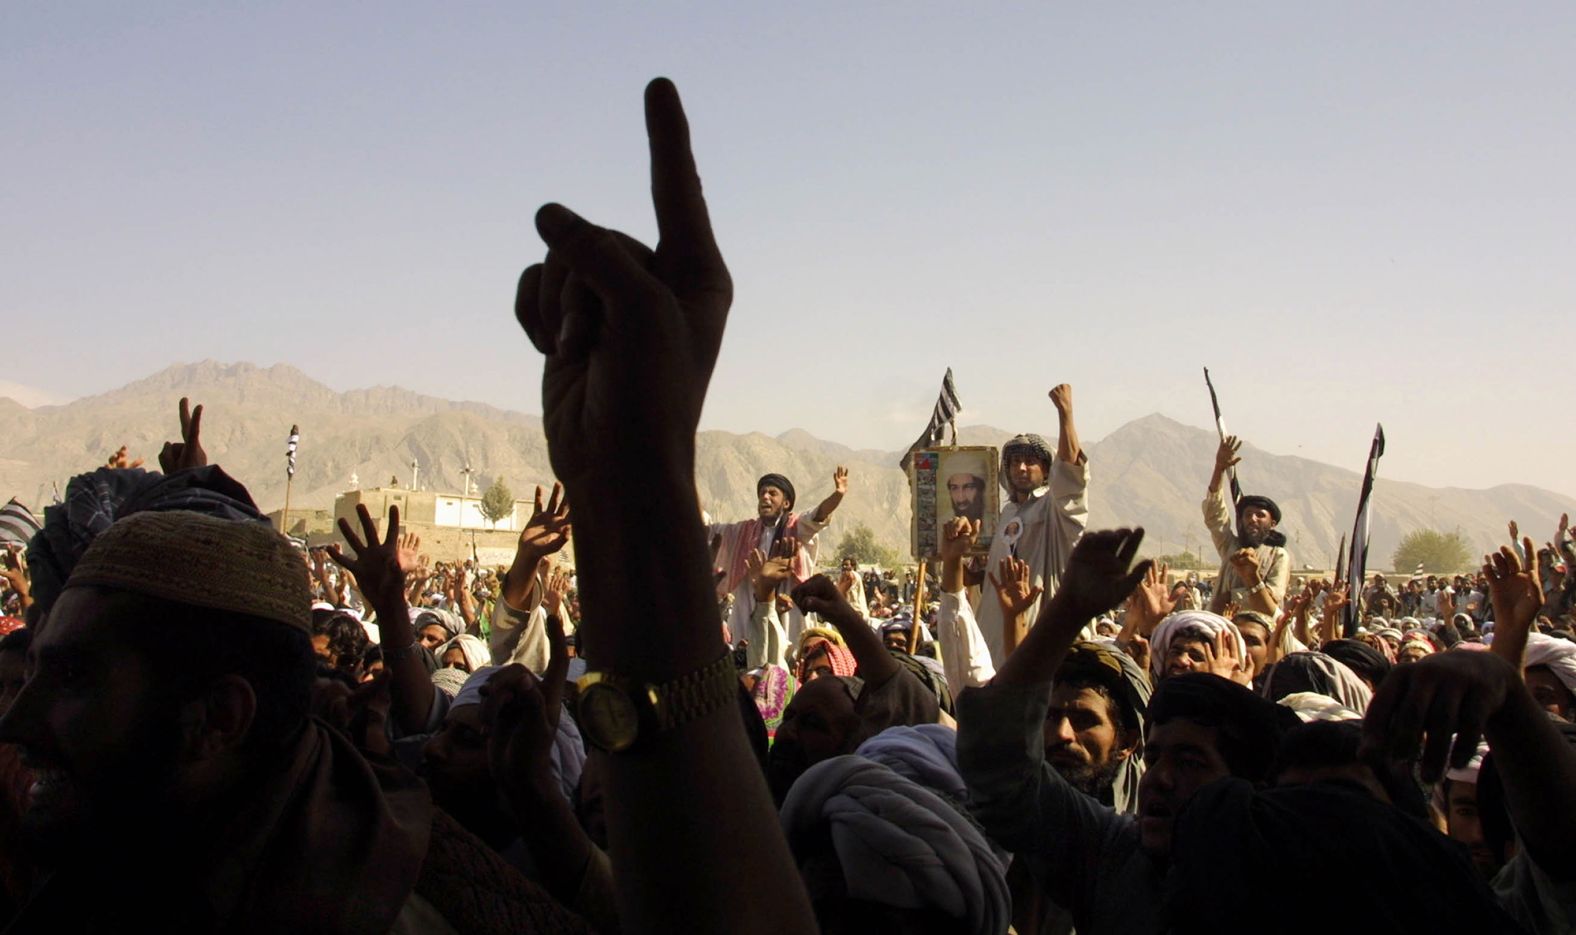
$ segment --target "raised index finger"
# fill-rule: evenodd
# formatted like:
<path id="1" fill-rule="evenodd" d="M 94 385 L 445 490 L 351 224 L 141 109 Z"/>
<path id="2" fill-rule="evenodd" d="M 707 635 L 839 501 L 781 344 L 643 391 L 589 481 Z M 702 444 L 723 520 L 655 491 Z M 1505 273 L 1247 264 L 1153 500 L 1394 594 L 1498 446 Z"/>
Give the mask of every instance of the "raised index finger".
<path id="1" fill-rule="evenodd" d="M 646 119 L 650 151 L 653 201 L 659 233 L 659 247 L 674 251 L 689 267 L 690 274 L 715 272 L 708 266 L 720 260 L 690 143 L 689 127 L 676 87 L 667 78 L 657 78 L 648 84 L 645 95 Z"/>

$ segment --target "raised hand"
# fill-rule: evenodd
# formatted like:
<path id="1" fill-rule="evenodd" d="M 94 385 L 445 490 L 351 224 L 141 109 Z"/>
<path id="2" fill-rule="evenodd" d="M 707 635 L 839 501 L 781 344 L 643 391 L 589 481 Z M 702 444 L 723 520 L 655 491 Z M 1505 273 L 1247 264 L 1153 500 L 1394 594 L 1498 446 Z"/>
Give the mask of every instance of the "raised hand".
<path id="1" fill-rule="evenodd" d="M 947 522 L 942 529 L 942 540 L 940 546 L 940 555 L 943 560 L 960 560 L 975 546 L 980 530 L 980 524 L 965 517 L 958 516 Z"/>
<path id="2" fill-rule="evenodd" d="M 566 568 L 560 567 L 552 571 L 547 578 L 543 602 L 546 614 L 564 620 L 567 603 L 567 596 L 571 588 L 571 576 Z"/>
<path id="3" fill-rule="evenodd" d="M 999 578 L 994 574 L 987 573 L 1003 612 L 1003 620 L 1013 620 L 1025 613 L 1041 596 L 1043 589 L 1040 585 L 1034 584 L 1032 571 L 1026 562 L 1008 556 L 1001 559 L 998 569 Z"/>
<path id="4" fill-rule="evenodd" d="M 746 566 L 757 600 L 763 601 L 768 600 L 781 584 L 790 577 L 794 550 L 783 554 L 785 543 L 792 543 L 790 547 L 797 551 L 797 542 L 786 536 L 773 550 L 778 554 L 770 558 L 759 549 L 753 549 L 746 557 Z M 843 589 L 839 588 L 840 593 L 847 593 Z"/>
<path id="5" fill-rule="evenodd" d="M 379 617 L 397 616 L 396 609 L 403 611 L 405 604 L 404 592 L 406 569 L 404 562 L 408 553 L 400 547 L 399 511 L 397 506 L 390 506 L 386 535 L 380 540 L 377 527 L 365 505 L 357 504 L 357 511 L 364 539 L 357 535 L 345 518 L 339 518 L 338 525 L 342 536 L 355 552 L 353 559 L 342 554 L 337 544 L 328 545 L 329 556 L 338 564 L 354 575 L 363 594 L 378 612 Z"/>
<path id="6" fill-rule="evenodd" d="M 1229 630 L 1223 630 L 1212 639 L 1203 643 L 1203 649 L 1206 660 L 1206 670 L 1220 677 L 1244 684 L 1248 682 L 1246 669 L 1247 661 L 1239 656 L 1235 637 Z"/>
<path id="7" fill-rule="evenodd" d="M 1132 564 L 1144 535 L 1142 528 L 1086 532 L 1076 545 L 1062 574 L 1057 596 L 1070 613 L 1081 621 L 1086 621 L 1118 606 L 1129 597 L 1151 568 L 1152 562 L 1146 560 L 1134 568 Z"/>
<path id="8" fill-rule="evenodd" d="M 190 409 L 188 398 L 182 397 L 179 403 L 179 414 L 182 442 L 166 442 L 160 452 L 158 459 L 162 472 L 170 474 L 180 470 L 204 466 L 208 463 L 206 454 L 199 441 L 200 427 L 203 410 L 202 404 Z"/>
<path id="9" fill-rule="evenodd" d="M 838 494 L 846 494 L 848 489 L 848 481 L 849 473 L 846 467 L 840 465 L 835 468 L 833 476 L 834 486 L 834 491 Z"/>
<path id="10" fill-rule="evenodd" d="M 106 467 L 113 469 L 132 469 L 140 467 L 144 464 L 144 458 L 129 459 L 127 445 L 123 445 L 107 459 Z"/>
<path id="11" fill-rule="evenodd" d="M 1518 680 L 1516 671 L 1492 653 L 1442 652 L 1425 657 L 1414 664 L 1395 667 L 1375 695 L 1364 719 L 1364 751 L 1395 759 L 1412 760 L 1421 748 L 1421 772 L 1425 782 L 1436 782 L 1444 773 L 1447 760 L 1452 767 L 1464 767 L 1474 754 L 1481 734 L 1490 718 L 1502 708 Z"/>
<path id="12" fill-rule="evenodd" d="M 1171 589 L 1166 585 L 1167 566 L 1163 564 L 1157 565 L 1151 563 L 1142 580 L 1133 591 L 1127 602 L 1129 615 L 1135 617 L 1135 629 L 1146 636 L 1153 631 L 1154 627 L 1175 609 L 1176 601 L 1171 598 Z"/>
<path id="13" fill-rule="evenodd" d="M 791 596 L 794 604 L 806 613 L 815 613 L 836 623 L 861 622 L 858 614 L 828 577 L 818 573 L 792 589 Z"/>
<path id="14" fill-rule="evenodd" d="M 1071 411 L 1072 405 L 1072 387 L 1066 383 L 1058 385 L 1049 391 L 1048 395 L 1053 404 L 1060 413 L 1065 413 Z"/>
<path id="15" fill-rule="evenodd" d="M 549 249 L 545 262 L 526 269 L 520 280 L 515 313 L 530 340 L 546 357 L 543 378 L 544 421 L 553 469 L 575 492 L 581 483 L 627 483 L 627 467 L 638 463 L 689 479 L 693 469 L 695 431 L 733 296 L 732 282 L 715 240 L 690 146 L 688 125 L 676 88 L 664 78 L 649 84 L 645 97 L 653 198 L 659 238 L 655 252 L 624 234 L 598 227 L 558 204 L 544 205 L 536 215 L 536 227 Z"/>
<path id="16" fill-rule="evenodd" d="M 1482 571 L 1488 580 L 1488 592 L 1494 610 L 1495 632 L 1491 649 L 1520 671 L 1527 638 L 1544 600 L 1537 561 L 1534 557 L 1523 564 L 1516 550 L 1509 546 L 1502 546 L 1498 553 L 1485 556 Z M 1530 536 L 1522 540 L 1523 555 L 1534 556 Z"/>
<path id="17" fill-rule="evenodd" d="M 1243 442 L 1236 436 L 1226 436 L 1219 444 L 1216 455 L 1214 470 L 1217 476 L 1224 475 L 1227 470 L 1241 462 L 1239 453 Z"/>
<path id="18" fill-rule="evenodd" d="M 556 553 L 562 549 L 567 542 L 572 529 L 568 500 L 563 495 L 562 484 L 554 483 L 549 500 L 544 504 L 544 494 L 541 486 L 536 486 L 533 501 L 533 511 L 519 538 L 518 549 L 538 559 Z"/>
<path id="19" fill-rule="evenodd" d="M 412 533 L 399 533 L 396 545 L 395 556 L 402 575 L 409 575 L 425 569 L 426 561 L 420 550 L 421 541 L 419 535 Z M 395 508 L 391 508 L 391 517 L 395 516 Z"/>

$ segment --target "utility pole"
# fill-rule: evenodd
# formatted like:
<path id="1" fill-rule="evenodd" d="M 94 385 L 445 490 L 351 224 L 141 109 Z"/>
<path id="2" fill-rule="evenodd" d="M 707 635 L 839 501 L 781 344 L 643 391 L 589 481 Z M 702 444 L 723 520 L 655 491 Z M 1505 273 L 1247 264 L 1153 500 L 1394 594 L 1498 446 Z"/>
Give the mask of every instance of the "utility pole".
<path id="1" fill-rule="evenodd" d="M 460 471 L 463 478 L 463 487 L 460 505 L 459 526 L 463 530 L 465 515 L 467 498 L 469 497 L 471 490 L 472 479 L 474 472 L 473 468 L 468 463 Z"/>

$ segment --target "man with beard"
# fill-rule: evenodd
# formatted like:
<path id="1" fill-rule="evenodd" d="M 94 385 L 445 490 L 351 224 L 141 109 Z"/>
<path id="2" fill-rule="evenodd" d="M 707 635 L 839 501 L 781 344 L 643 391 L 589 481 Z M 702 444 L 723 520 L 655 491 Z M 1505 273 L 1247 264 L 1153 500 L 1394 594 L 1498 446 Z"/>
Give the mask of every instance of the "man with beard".
<path id="1" fill-rule="evenodd" d="M 305 567 L 288 541 L 265 523 L 227 520 L 179 510 L 136 513 L 114 523 L 86 549 L 29 650 L 27 682 L 0 723 L 0 742 L 17 744 L 35 775 L 24 825 L 28 841 L 46 851 L 55 870 L 12 923 L 11 931 L 111 931 L 152 925 L 179 931 L 378 931 L 405 926 L 492 930 L 513 911 L 575 921 L 434 808 L 422 783 L 383 758 L 361 755 L 343 735 L 307 715 L 315 668 L 310 638 L 311 596 Z M 464 878 L 439 875 L 457 864 L 464 866 Z"/>
<path id="2" fill-rule="evenodd" d="M 1055 674 L 1044 729 L 1045 760 L 1073 787 L 1121 813 L 1136 811 L 1138 782 L 1142 772 L 1144 714 L 1150 695 L 1150 685 L 1143 671 L 1125 654 L 1093 642 L 1076 642 Z"/>
<path id="3" fill-rule="evenodd" d="M 1219 614 L 1229 604 L 1274 616 L 1285 597 L 1290 578 L 1291 563 L 1285 547 L 1286 537 L 1274 529 L 1281 519 L 1280 507 L 1267 497 L 1256 495 L 1243 496 L 1235 509 L 1236 530 L 1232 526 L 1233 514 L 1222 482 L 1228 470 L 1240 462 L 1241 441 L 1236 436 L 1229 436 L 1220 442 L 1208 491 L 1203 502 L 1204 519 L 1222 563 L 1210 609 Z"/>
<path id="4" fill-rule="evenodd" d="M 833 474 L 834 490 L 810 513 L 793 512 L 796 501 L 796 488 L 785 476 L 775 473 L 764 474 L 757 482 L 757 517 L 732 523 L 712 523 L 707 526 L 707 541 L 716 543 L 715 566 L 722 572 L 716 583 L 718 600 L 733 594 L 734 600 L 728 621 L 729 630 L 736 635 L 748 633 L 756 601 L 748 567 L 748 557 L 754 549 L 766 556 L 776 556 L 779 541 L 791 537 L 799 543 L 786 584 L 790 588 L 807 580 L 814 572 L 818 547 L 818 534 L 828 523 L 847 492 L 849 475 L 846 467 L 838 466 Z M 790 642 L 796 639 L 805 626 L 803 614 L 797 606 L 790 610 L 786 623 Z"/>
<path id="5" fill-rule="evenodd" d="M 949 476 L 946 483 L 955 517 L 963 517 L 978 523 L 983 519 L 985 506 L 984 497 L 985 478 L 974 474 L 961 472 Z"/>

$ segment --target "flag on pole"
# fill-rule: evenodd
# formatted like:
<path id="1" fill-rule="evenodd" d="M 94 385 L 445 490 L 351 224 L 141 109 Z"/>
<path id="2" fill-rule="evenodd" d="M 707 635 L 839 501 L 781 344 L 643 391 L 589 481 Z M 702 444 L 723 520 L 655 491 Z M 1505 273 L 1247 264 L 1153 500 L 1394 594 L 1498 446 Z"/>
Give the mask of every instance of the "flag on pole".
<path id="1" fill-rule="evenodd" d="M 1217 395 L 1207 367 L 1204 367 L 1204 374 L 1211 401 L 1219 439 L 1224 442 L 1227 434 Z M 1228 469 L 1228 473 L 1233 506 L 1239 504 L 1242 497 L 1242 491 L 1238 480 L 1235 466 Z"/>
<path id="2" fill-rule="evenodd" d="M 900 460 L 900 468 L 907 470 L 914 452 L 936 446 L 942 440 L 944 428 L 953 421 L 961 409 L 951 369 L 947 368 L 940 393 L 929 422 L 926 429 Z"/>
<path id="3" fill-rule="evenodd" d="M 27 507 L 13 497 L 0 510 L 0 544 L 13 544 L 26 546 L 31 538 L 40 531 L 41 527 L 38 521 Z"/>
<path id="4" fill-rule="evenodd" d="M 1367 462 L 1365 477 L 1362 485 L 1351 543 L 1351 550 L 1345 578 L 1353 590 L 1349 603 L 1345 607 L 1343 635 L 1347 638 L 1355 638 L 1359 620 L 1358 598 L 1365 573 L 1368 550 L 1371 515 L 1370 502 L 1379 461 L 1384 452 L 1385 442 L 1382 423 L 1376 429 Z"/>
<path id="5" fill-rule="evenodd" d="M 287 446 L 287 478 L 292 478 L 296 470 L 296 455 L 299 439 L 299 431 L 297 425 L 292 425 L 289 436 Z"/>

